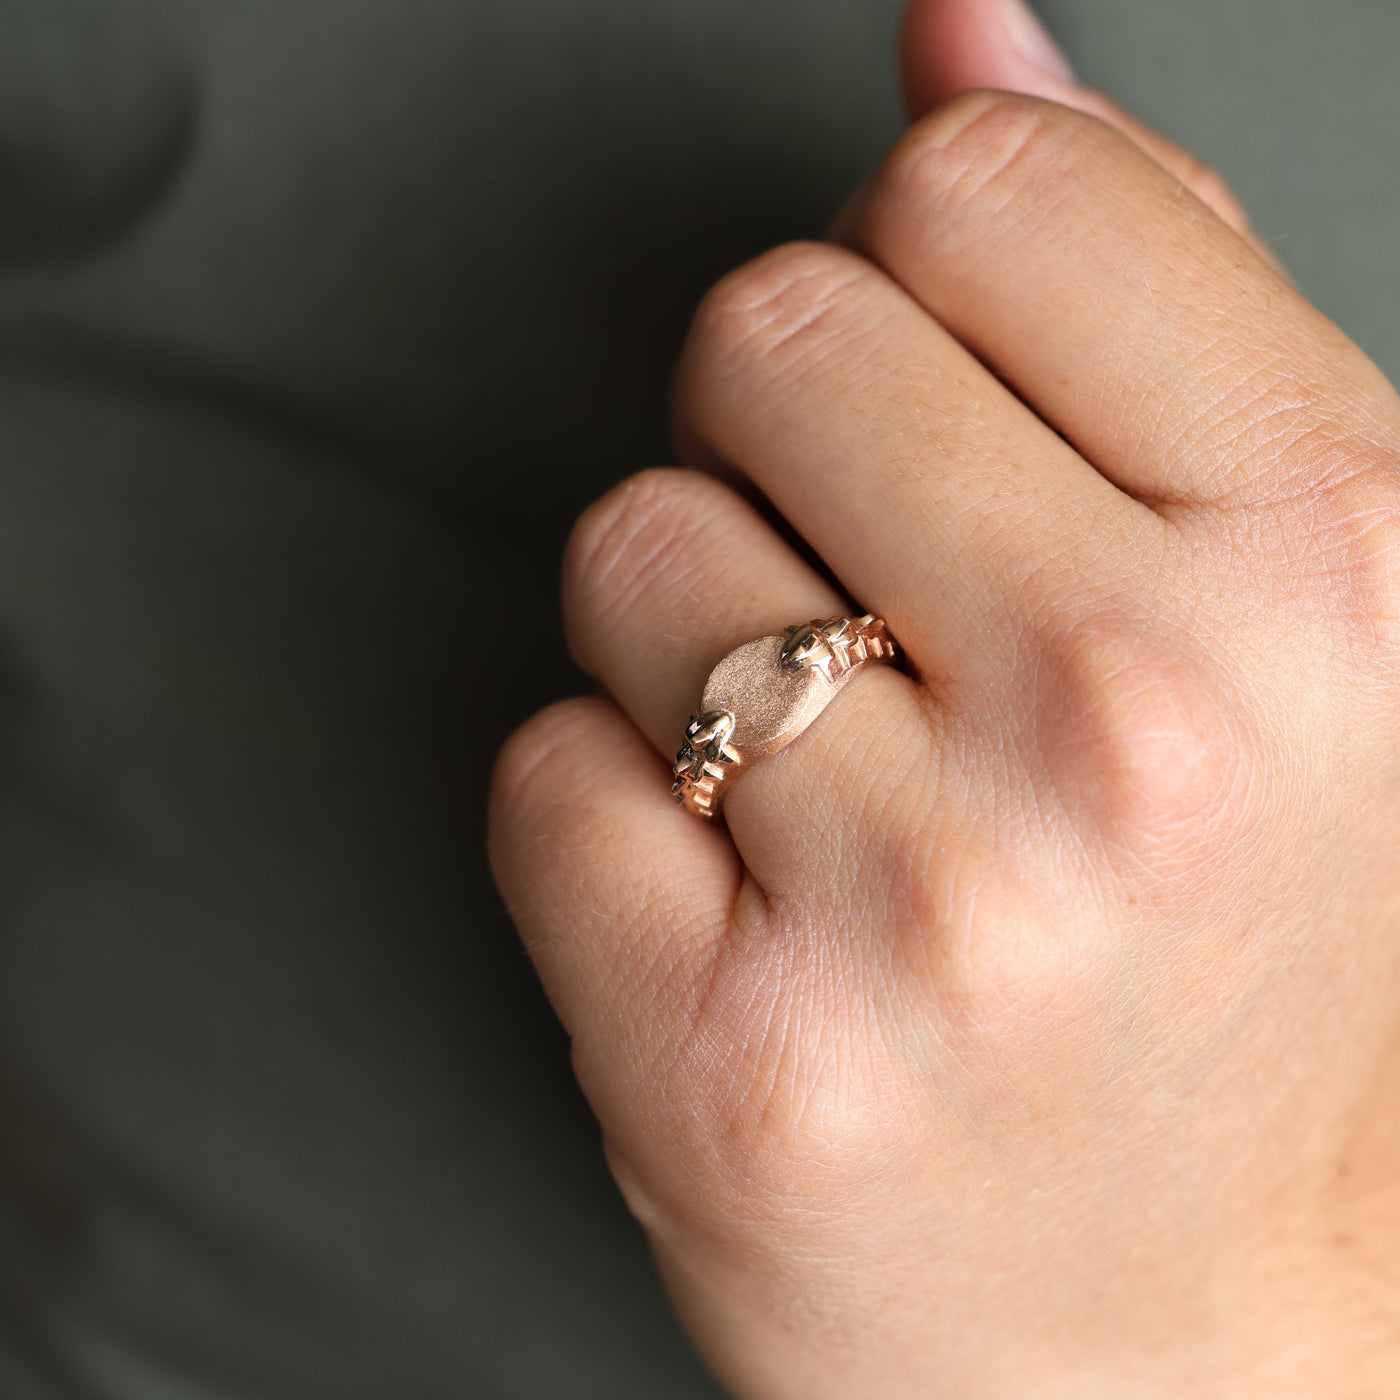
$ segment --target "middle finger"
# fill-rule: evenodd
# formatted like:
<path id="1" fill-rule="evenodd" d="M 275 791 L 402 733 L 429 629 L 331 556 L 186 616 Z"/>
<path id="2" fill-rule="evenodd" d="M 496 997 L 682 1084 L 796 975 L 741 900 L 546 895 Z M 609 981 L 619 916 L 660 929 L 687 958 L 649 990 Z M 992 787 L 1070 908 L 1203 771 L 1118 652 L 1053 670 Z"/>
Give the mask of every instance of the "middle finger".
<path id="1" fill-rule="evenodd" d="M 1004 387 L 897 285 L 863 258 L 831 246 L 794 244 L 765 255 L 719 283 L 697 315 L 677 376 L 677 408 L 688 433 L 723 460 L 745 471 L 866 608 L 886 618 L 918 667 L 971 680 L 1004 670 L 1028 618 L 1069 585 L 1079 592 L 1108 549 L 1133 557 L 1161 521 L 1102 477 Z"/>

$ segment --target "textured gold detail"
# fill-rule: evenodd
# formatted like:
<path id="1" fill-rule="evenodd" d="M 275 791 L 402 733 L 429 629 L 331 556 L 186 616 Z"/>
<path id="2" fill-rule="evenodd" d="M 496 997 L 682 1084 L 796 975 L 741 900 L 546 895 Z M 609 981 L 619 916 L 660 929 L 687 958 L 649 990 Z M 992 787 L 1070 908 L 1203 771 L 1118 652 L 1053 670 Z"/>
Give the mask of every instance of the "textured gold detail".
<path id="1" fill-rule="evenodd" d="M 704 689 L 699 713 L 692 714 L 673 771 L 674 801 L 703 818 L 713 818 L 736 775 L 784 748 L 811 724 L 854 672 L 868 665 L 894 661 L 897 649 L 883 622 L 867 615 L 856 618 L 819 619 L 787 628 L 782 636 L 757 638 L 727 654 L 712 671 Z"/>

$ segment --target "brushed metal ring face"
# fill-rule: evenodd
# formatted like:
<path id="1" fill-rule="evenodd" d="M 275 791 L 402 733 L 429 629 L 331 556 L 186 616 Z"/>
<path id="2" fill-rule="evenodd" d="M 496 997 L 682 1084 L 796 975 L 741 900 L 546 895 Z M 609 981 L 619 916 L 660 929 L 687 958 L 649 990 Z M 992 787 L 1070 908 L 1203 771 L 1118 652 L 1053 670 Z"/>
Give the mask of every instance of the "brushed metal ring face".
<path id="1" fill-rule="evenodd" d="M 735 715 L 733 743 L 751 764 L 777 751 L 809 725 L 836 692 L 812 667 L 787 668 L 779 661 L 786 638 L 780 636 L 758 638 L 733 650 L 716 665 L 705 686 L 701 702 L 703 712 L 724 711 Z"/>
<path id="2" fill-rule="evenodd" d="M 759 637 L 731 651 L 715 666 L 706 683 L 698 712 L 692 714 L 674 769 L 672 791 L 676 802 L 702 818 L 714 818 L 734 777 L 783 749 L 809 727 L 856 671 L 872 664 L 888 664 L 898 651 L 883 622 L 868 615 L 817 620 L 787 628 L 783 635 Z"/>

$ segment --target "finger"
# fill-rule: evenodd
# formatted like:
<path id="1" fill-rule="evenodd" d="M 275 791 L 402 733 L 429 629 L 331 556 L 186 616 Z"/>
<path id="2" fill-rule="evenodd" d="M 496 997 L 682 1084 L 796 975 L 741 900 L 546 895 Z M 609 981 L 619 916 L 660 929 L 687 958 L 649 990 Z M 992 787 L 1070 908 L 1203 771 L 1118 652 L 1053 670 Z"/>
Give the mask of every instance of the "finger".
<path id="1" fill-rule="evenodd" d="M 878 175 L 863 213 L 857 244 L 1111 480 L 1148 503 L 1237 504 L 1288 495 L 1311 485 L 1295 475 L 1302 462 L 1317 476 L 1350 471 L 1368 455 L 1352 415 L 1329 417 L 1329 397 L 1351 406 L 1361 388 L 1380 424 L 1391 400 L 1384 378 L 1334 326 L 1299 297 L 1245 242 L 1131 143 L 1096 119 L 1032 98 L 979 91 L 954 99 L 907 133 Z M 1316 443 L 1312 455 L 1282 451 L 1304 435 Z"/>
<path id="2" fill-rule="evenodd" d="M 913 0 L 906 12 L 901 41 L 901 67 L 910 114 L 917 120 L 959 92 L 980 88 L 999 89 L 1042 97 L 1096 116 L 1122 132 L 1240 233 L 1253 238 L 1244 210 L 1223 179 L 1206 164 L 1140 122 L 1103 94 L 1080 85 L 1065 55 L 1024 0 Z M 1273 251 L 1256 241 L 1272 260 Z"/>
<path id="3" fill-rule="evenodd" d="M 755 637 L 780 634 L 789 624 L 840 614 L 849 606 L 736 492 L 700 471 L 652 470 L 624 481 L 588 510 L 576 525 L 565 554 L 563 600 L 566 631 L 572 653 L 587 672 L 602 682 L 659 752 L 673 756 L 711 668 L 730 650 Z"/>
<path id="4" fill-rule="evenodd" d="M 620 1041 L 619 1055 L 645 1060 L 643 1044 L 659 1010 L 680 1004 L 726 928 L 742 872 L 724 831 L 677 812 L 670 798 L 668 767 L 610 700 L 590 698 L 564 702 L 537 715 L 511 737 L 498 760 L 491 793 L 490 854 L 495 878 L 556 1010 L 571 1035 L 604 1022 Z"/>
<path id="5" fill-rule="evenodd" d="M 566 551 L 565 616 L 571 647 L 587 669 L 605 685 L 659 751 L 674 755 L 709 672 L 726 653 L 754 637 L 779 634 L 790 623 L 848 612 L 851 607 L 782 541 L 753 508 L 728 488 L 699 472 L 648 471 L 612 491 L 582 518 Z M 822 883 L 845 875 L 846 858 L 874 860 L 878 840 L 846 840 L 869 816 L 873 790 L 891 785 L 890 775 L 917 774 L 929 744 L 929 709 L 905 677 L 880 667 L 855 676 L 817 720 L 781 753 L 734 780 L 724 809 L 734 844 L 766 895 L 810 894 L 815 870 Z M 698 824 L 696 817 L 672 807 L 666 816 L 673 822 Z M 846 888 L 869 888 L 850 873 Z M 669 793 L 670 769 L 656 781 Z"/>
<path id="6" fill-rule="evenodd" d="M 864 605 L 887 619 L 920 669 L 954 684 L 1004 679 L 1028 616 L 1068 589 L 1089 597 L 1090 560 L 1130 539 L 1141 550 L 1134 523 L 1161 525 L 1108 484 L 1020 403 L 899 288 L 862 258 L 823 245 L 791 245 L 764 256 L 719 283 L 697 315 L 676 379 L 677 402 L 695 434 L 723 458 L 740 465 Z"/>

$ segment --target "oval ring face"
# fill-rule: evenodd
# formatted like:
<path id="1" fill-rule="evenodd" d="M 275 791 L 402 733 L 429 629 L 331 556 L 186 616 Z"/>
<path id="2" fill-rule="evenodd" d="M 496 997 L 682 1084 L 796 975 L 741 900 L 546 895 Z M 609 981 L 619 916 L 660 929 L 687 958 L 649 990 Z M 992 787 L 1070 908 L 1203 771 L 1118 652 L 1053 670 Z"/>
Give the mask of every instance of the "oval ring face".
<path id="1" fill-rule="evenodd" d="M 771 635 L 750 641 L 725 656 L 712 672 L 706 684 L 701 704 L 704 711 L 727 711 L 736 717 L 736 726 L 731 741 L 748 763 L 776 751 L 814 720 L 836 691 L 815 668 L 792 669 L 781 664 L 781 652 L 788 638 Z"/>

